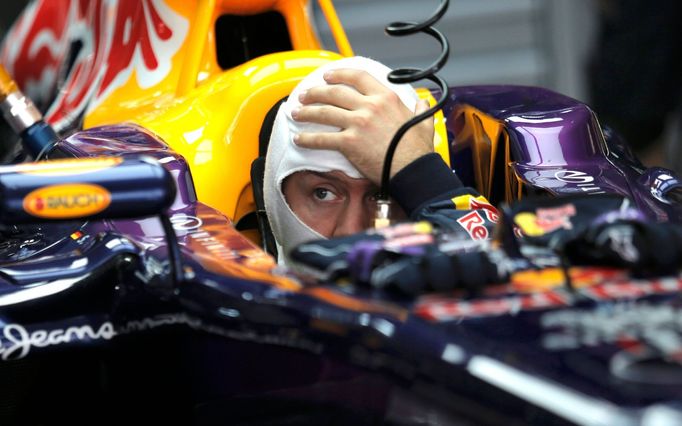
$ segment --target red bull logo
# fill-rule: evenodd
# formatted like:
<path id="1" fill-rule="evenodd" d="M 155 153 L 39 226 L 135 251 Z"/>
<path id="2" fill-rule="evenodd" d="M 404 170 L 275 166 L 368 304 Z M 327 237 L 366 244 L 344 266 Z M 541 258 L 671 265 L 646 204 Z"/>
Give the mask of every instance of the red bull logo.
<path id="1" fill-rule="evenodd" d="M 95 214 L 104 210 L 110 205 L 111 197 L 109 191 L 99 185 L 87 184 L 60 184 L 40 188 L 33 191 L 24 198 L 23 205 L 25 211 L 32 216 L 49 219 L 63 219 L 83 217 Z"/>
<path id="2" fill-rule="evenodd" d="M 570 218 L 576 215 L 575 205 L 569 204 L 563 206 L 551 208 L 538 208 L 535 214 L 528 212 L 524 212 L 517 214 L 514 218 L 515 224 L 522 230 L 523 234 L 532 237 L 538 237 L 555 231 L 559 229 L 564 229 L 568 230 L 572 229 Z"/>

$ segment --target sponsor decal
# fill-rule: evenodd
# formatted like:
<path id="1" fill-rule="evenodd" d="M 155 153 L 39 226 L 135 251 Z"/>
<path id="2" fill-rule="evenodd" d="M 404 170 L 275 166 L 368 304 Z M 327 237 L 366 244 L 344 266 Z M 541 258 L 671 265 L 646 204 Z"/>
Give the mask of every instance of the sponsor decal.
<path id="1" fill-rule="evenodd" d="M 77 159 L 54 160 L 49 162 L 31 163 L 23 164 L 15 166 L 15 171 L 18 173 L 42 176 L 65 176 L 81 174 L 99 171 L 114 167 L 123 162 L 123 159 L 119 157 L 97 157 L 99 158 Z"/>
<path id="2" fill-rule="evenodd" d="M 415 309 L 416 314 L 427 319 L 440 322 L 459 320 L 466 318 L 478 318 L 517 314 L 518 312 L 551 309 L 569 306 L 575 297 L 571 292 L 563 289 L 554 290 L 538 293 L 513 294 L 502 297 L 469 300 L 451 299 L 431 299 L 420 302 Z M 682 291 L 682 278 L 670 278 L 661 280 L 643 281 L 610 282 L 576 289 L 578 295 L 596 301 L 612 301 L 622 299 L 635 299 L 655 295 L 673 294 Z"/>
<path id="3" fill-rule="evenodd" d="M 79 342 L 108 341 L 119 335 L 148 330 L 168 325 L 181 324 L 196 326 L 197 320 L 190 319 L 187 315 L 180 313 L 162 314 L 137 320 L 132 320 L 117 326 L 108 320 L 98 325 L 87 324 L 75 325 L 64 328 L 42 329 L 30 330 L 20 324 L 6 324 L 0 330 L 0 359 L 5 360 L 21 359 L 25 357 L 35 348 L 41 348 Z"/>
<path id="4" fill-rule="evenodd" d="M 470 208 L 483 211 L 486 216 L 488 220 L 494 223 L 497 223 L 499 219 L 499 214 L 496 208 L 486 201 L 481 197 L 474 199 L 472 198 L 470 202 Z"/>
<path id="5" fill-rule="evenodd" d="M 1 61 L 23 90 L 25 94 L 35 102 L 39 107 L 44 108 L 56 89 L 57 78 L 61 61 L 66 55 L 66 41 L 68 12 L 65 13 L 65 5 L 68 9 L 69 4 L 62 1 L 36 1 L 30 2 L 6 35 L 3 45 Z"/>
<path id="6" fill-rule="evenodd" d="M 203 222 L 199 217 L 183 214 L 176 214 L 171 217 L 170 221 L 174 229 L 178 232 L 178 236 L 188 236 L 193 242 L 198 243 L 200 250 L 210 254 L 222 260 L 232 260 L 240 257 L 236 251 L 229 247 L 220 239 L 207 230 L 203 228 Z"/>
<path id="7" fill-rule="evenodd" d="M 26 213 L 36 217 L 51 219 L 76 218 L 95 214 L 104 210 L 110 205 L 111 197 L 109 191 L 99 185 L 87 184 L 59 184 L 39 188 L 29 193 L 23 200 L 23 207 Z"/>
<path id="8" fill-rule="evenodd" d="M 188 19 L 174 10 L 171 4 L 177 7 L 178 3 L 167 0 L 59 0 L 33 2 L 8 35 L 3 47 L 2 59 L 11 74 L 18 77 L 17 83 L 41 106 L 56 95 L 46 114 L 46 120 L 59 130 L 65 128 L 84 113 L 94 108 L 118 89 L 134 78 L 139 88 L 146 89 L 162 82 L 171 73 L 173 60 L 185 41 L 189 27 Z M 72 66 L 61 87 L 57 87 L 57 77 L 70 55 L 75 55 Z M 80 50 L 72 50 L 77 43 Z"/>
<path id="9" fill-rule="evenodd" d="M 572 203 L 567 205 L 551 208 L 538 208 L 535 213 L 526 212 L 518 213 L 514 218 L 514 222 L 522 231 L 527 236 L 535 237 L 544 235 L 560 229 L 564 229 L 569 230 L 573 228 L 569 218 L 575 216 L 576 210 Z"/>
<path id="10" fill-rule="evenodd" d="M 286 276 L 271 272 L 276 265 L 275 259 L 261 250 L 254 244 L 237 231 L 226 218 L 210 208 L 200 206 L 196 211 L 197 216 L 181 213 L 177 213 L 169 218 L 175 229 L 180 243 L 201 266 L 210 272 L 225 276 L 239 277 L 259 281 L 285 290 L 299 290 L 301 286 L 298 282 Z M 141 277 L 150 280 L 154 275 Z"/>
<path id="11" fill-rule="evenodd" d="M 662 173 L 657 175 L 651 185 L 650 191 L 653 197 L 654 197 L 658 200 L 667 204 L 671 204 L 670 200 L 666 198 L 667 192 L 675 188 L 679 188 L 681 184 L 680 180 L 666 173 Z"/>
<path id="12" fill-rule="evenodd" d="M 498 222 L 499 216 L 497 209 L 493 206 L 482 196 L 474 197 L 468 194 L 456 197 L 451 200 L 458 210 L 473 210 L 456 220 L 466 231 L 473 240 L 481 240 L 489 238 L 489 231 L 486 225 L 486 221 L 494 223 Z"/>
<path id="13" fill-rule="evenodd" d="M 682 308 L 668 305 L 654 305 L 646 303 L 628 304 L 615 304 L 607 309 L 567 309 L 543 314 L 540 321 L 541 326 L 547 331 L 543 337 L 543 347 L 549 350 L 560 350 L 575 349 L 586 346 L 597 346 L 603 344 L 617 344 L 623 341 L 641 340 L 650 336 L 649 342 L 655 344 L 658 338 L 663 338 L 669 332 L 676 334 L 675 351 L 671 351 L 672 347 L 664 344 L 658 345 L 661 352 L 673 354 L 682 349 L 679 335 L 682 331 Z"/>
<path id="14" fill-rule="evenodd" d="M 680 366 L 682 365 L 682 307 L 669 305 L 656 305 L 645 303 L 616 303 L 607 307 L 603 306 L 596 309 L 566 309 L 543 314 L 540 319 L 540 324 L 544 331 L 541 338 L 542 347 L 550 351 L 561 351 L 578 350 L 606 345 L 617 348 L 616 352 L 610 351 L 608 366 L 611 374 L 623 380 L 638 383 L 674 385 L 680 385 L 682 381 Z"/>
<path id="15" fill-rule="evenodd" d="M 496 208 L 487 201 L 485 197 L 481 196 L 474 197 L 468 194 L 454 197 L 452 200 L 457 210 L 480 210 L 484 213 L 488 220 L 494 223 L 497 223 L 499 218 L 499 214 Z"/>
<path id="16" fill-rule="evenodd" d="M 541 269 L 531 269 L 521 270 L 517 268 L 511 271 L 511 277 L 510 281 L 515 291 L 524 292 L 532 292 L 545 291 L 560 288 L 564 286 L 566 282 L 566 271 L 555 265 L 551 267 L 545 267 Z M 627 281 L 629 278 L 627 271 L 614 268 L 588 268 L 572 267 L 569 273 L 573 287 L 580 288 L 588 287 L 607 282 L 620 281 Z"/>
<path id="17" fill-rule="evenodd" d="M 476 240 L 487 239 L 489 236 L 489 232 L 485 225 L 485 221 L 481 215 L 479 211 L 472 211 L 456 220 L 466 231 L 472 239 Z"/>
<path id="18" fill-rule="evenodd" d="M 176 214 L 171 217 L 170 221 L 174 230 L 176 231 L 189 231 L 197 229 L 201 227 L 203 223 L 201 219 L 195 216 L 188 215 L 182 214 Z"/>
<path id="19" fill-rule="evenodd" d="M 562 182 L 571 184 L 585 193 L 590 194 L 602 194 L 606 193 L 602 188 L 595 183 L 595 178 L 592 176 L 580 171 L 569 170 L 556 171 L 554 175 L 556 179 Z"/>
<path id="20" fill-rule="evenodd" d="M 54 346 L 73 344 L 93 343 L 99 341 L 110 341 L 118 336 L 151 330 L 164 326 L 179 325 L 185 325 L 195 330 L 203 331 L 228 338 L 298 348 L 320 353 L 322 349 L 321 345 L 284 330 L 278 334 L 263 334 L 250 331 L 237 331 L 203 323 L 200 319 L 189 316 L 184 313 L 170 313 L 157 315 L 136 320 L 131 320 L 119 325 L 115 325 L 108 320 L 97 325 L 89 324 L 73 325 L 65 328 L 39 329 L 32 330 L 20 324 L 12 323 L 0 327 L 0 360 L 6 361 L 24 358 L 36 349 L 42 349 Z M 230 310 L 229 316 L 233 317 L 241 315 L 235 310 Z"/>
<path id="21" fill-rule="evenodd" d="M 26 328 L 19 324 L 8 324 L 3 327 L 0 343 L 0 357 L 3 360 L 21 359 L 27 356 L 33 348 L 42 348 L 50 346 L 55 346 L 76 341 L 111 340 L 116 334 L 113 325 L 109 322 L 105 322 L 95 329 L 90 325 L 75 326 L 64 329 L 54 329 L 50 330 L 40 329 L 30 332 Z"/>
<path id="22" fill-rule="evenodd" d="M 440 322 L 458 320 L 465 318 L 479 318 L 506 315 L 514 312 L 546 309 L 568 305 L 568 300 L 566 295 L 556 292 L 547 292 L 545 293 L 526 294 L 500 298 L 480 299 L 467 301 L 463 300 L 454 300 L 431 301 L 420 304 L 415 310 L 417 315 L 427 319 Z"/>

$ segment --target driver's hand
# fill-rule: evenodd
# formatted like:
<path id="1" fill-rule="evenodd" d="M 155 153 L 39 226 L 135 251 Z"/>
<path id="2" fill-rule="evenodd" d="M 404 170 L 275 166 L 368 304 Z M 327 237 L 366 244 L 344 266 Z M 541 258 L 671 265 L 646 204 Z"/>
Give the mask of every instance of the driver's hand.
<path id="1" fill-rule="evenodd" d="M 338 127 L 340 132 L 322 133 L 300 133 L 293 138 L 296 144 L 304 148 L 336 150 L 341 153 L 367 178 L 379 186 L 384 158 L 389 143 L 398 128 L 409 119 L 429 108 L 428 100 L 420 100 L 417 104 L 415 111 L 411 111 L 403 104 L 398 95 L 378 81 L 365 71 L 353 69 L 336 69 L 325 74 L 324 78 L 328 85 L 313 87 L 299 96 L 302 106 L 291 113 L 295 121 L 310 122 Z M 409 130 L 398 145 L 391 168 L 391 177 L 414 160 L 433 151 L 434 126 L 432 118 L 428 118 Z"/>

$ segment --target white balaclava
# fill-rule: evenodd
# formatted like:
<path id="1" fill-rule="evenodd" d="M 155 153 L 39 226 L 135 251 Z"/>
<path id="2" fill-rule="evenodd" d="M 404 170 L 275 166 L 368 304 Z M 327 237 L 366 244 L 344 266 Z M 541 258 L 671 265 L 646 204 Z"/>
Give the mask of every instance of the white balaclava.
<path id="1" fill-rule="evenodd" d="M 303 79 L 296 87 L 277 112 L 269 142 L 264 175 L 264 199 L 266 212 L 277 244 L 280 263 L 288 263 L 288 252 L 299 244 L 324 237 L 302 222 L 292 211 L 286 201 L 282 191 L 282 184 L 285 178 L 298 171 L 312 171 L 321 172 L 340 171 L 352 178 L 363 178 L 361 174 L 340 152 L 329 150 L 316 150 L 299 147 L 293 141 L 293 136 L 298 133 L 307 132 L 331 132 L 341 130 L 336 127 L 311 123 L 298 122 L 292 119 L 290 112 L 301 105 L 298 99 L 300 93 L 313 87 L 327 85 L 322 75 L 329 70 L 344 68 L 360 69 L 367 72 L 397 94 L 408 109 L 413 112 L 419 97 L 411 86 L 406 84 L 398 85 L 391 83 L 387 80 L 387 75 L 391 70 L 383 64 L 364 57 L 351 57 L 332 62 L 322 66 Z"/>

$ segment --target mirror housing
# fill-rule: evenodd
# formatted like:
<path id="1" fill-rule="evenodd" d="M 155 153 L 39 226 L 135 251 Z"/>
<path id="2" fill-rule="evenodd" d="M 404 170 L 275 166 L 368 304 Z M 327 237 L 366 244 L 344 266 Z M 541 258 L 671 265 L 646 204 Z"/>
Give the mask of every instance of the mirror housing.
<path id="1" fill-rule="evenodd" d="M 160 164 L 150 157 L 94 157 L 27 163 L 0 167 L 0 223 L 11 225 L 16 224 L 79 219 L 115 219 L 145 217 L 160 214 L 172 204 L 176 193 L 176 186 L 172 175 Z"/>

